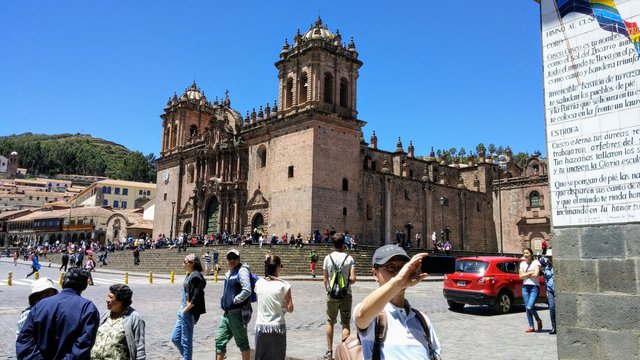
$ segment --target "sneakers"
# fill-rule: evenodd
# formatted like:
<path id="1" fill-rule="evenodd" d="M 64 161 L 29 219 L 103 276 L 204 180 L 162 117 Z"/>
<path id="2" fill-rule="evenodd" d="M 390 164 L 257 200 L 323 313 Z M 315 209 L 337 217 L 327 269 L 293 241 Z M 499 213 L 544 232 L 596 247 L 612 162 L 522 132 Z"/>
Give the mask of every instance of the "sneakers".
<path id="1" fill-rule="evenodd" d="M 531 333 L 536 331 L 532 328 L 527 328 L 525 331 L 525 333 Z"/>
<path id="2" fill-rule="evenodd" d="M 554 328 L 548 333 L 551 335 L 555 335 L 556 333 L 556 329 Z"/>
<path id="3" fill-rule="evenodd" d="M 325 354 L 323 359 L 326 360 L 333 360 L 332 352 L 331 350 L 327 350 Z"/>
<path id="4" fill-rule="evenodd" d="M 538 332 L 542 330 L 543 326 L 542 322 L 543 321 L 539 320 L 537 322 L 537 330 Z"/>

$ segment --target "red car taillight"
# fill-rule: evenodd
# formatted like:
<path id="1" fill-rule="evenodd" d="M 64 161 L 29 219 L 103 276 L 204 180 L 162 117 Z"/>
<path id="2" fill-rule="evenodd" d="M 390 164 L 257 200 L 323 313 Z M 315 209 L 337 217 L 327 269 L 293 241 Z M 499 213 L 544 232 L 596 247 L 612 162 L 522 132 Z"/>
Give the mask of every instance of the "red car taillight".
<path id="1" fill-rule="evenodd" d="M 495 280 L 495 277 L 493 276 L 487 276 L 485 277 L 481 277 L 478 281 L 479 284 L 493 284 Z"/>

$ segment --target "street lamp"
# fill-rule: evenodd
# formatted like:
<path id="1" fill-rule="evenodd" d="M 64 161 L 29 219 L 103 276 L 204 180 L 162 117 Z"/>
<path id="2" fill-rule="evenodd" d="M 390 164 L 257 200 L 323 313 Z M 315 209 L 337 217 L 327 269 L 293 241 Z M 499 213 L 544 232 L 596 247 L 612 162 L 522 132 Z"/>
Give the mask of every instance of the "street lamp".
<path id="1" fill-rule="evenodd" d="M 493 160 L 493 163 L 498 165 L 498 190 L 497 188 L 498 193 L 499 211 L 499 222 L 500 244 L 500 255 L 504 255 L 503 238 L 502 213 L 501 208 L 502 210 L 501 201 L 501 170 L 503 171 L 507 169 L 508 161 L 507 157 L 504 155 L 498 155 L 494 153 L 491 156 Z"/>
<path id="2" fill-rule="evenodd" d="M 444 197 L 440 197 L 439 202 L 439 203 L 441 207 L 441 239 L 443 243 L 445 239 L 445 234 L 444 215 L 444 207 L 446 202 L 446 198 Z"/>
<path id="3" fill-rule="evenodd" d="M 173 241 L 173 229 L 174 217 L 174 213 L 176 202 L 174 199 L 171 204 L 172 204 L 172 212 L 171 219 L 170 236 L 170 241 Z"/>

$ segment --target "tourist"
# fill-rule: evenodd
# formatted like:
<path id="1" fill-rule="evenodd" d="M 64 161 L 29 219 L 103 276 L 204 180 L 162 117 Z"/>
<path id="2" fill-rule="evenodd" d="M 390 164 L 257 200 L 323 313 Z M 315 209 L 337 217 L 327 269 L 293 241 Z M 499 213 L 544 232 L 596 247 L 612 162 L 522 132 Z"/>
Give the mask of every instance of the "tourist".
<path id="1" fill-rule="evenodd" d="M 65 274 L 62 286 L 63 290 L 59 294 L 43 299 L 33 307 L 16 340 L 16 355 L 18 359 L 88 359 L 95 340 L 98 328 L 100 315 L 94 304 L 89 300 L 81 297 L 81 293 L 87 288 L 88 272 L 80 267 L 72 267 Z"/>
<path id="2" fill-rule="evenodd" d="M 416 244 L 416 248 L 418 249 L 420 248 L 421 238 L 421 233 L 419 232 L 417 232 L 415 238 Z"/>
<path id="3" fill-rule="evenodd" d="M 542 271 L 545 281 L 548 304 L 549 308 L 549 312 L 552 328 L 549 334 L 553 335 L 556 334 L 556 325 L 555 302 L 555 291 L 553 275 L 554 275 L 552 256 L 552 249 L 547 249 L 546 256 L 542 257 L 540 261 L 542 267 Z"/>
<path id="4" fill-rule="evenodd" d="M 327 317 L 326 331 L 327 349 L 324 359 L 332 359 L 333 353 L 333 342 L 334 326 L 337 320 L 338 311 L 340 314 L 340 322 L 342 326 L 342 335 L 341 340 L 347 338 L 350 333 L 350 325 L 352 300 L 351 285 L 356 282 L 356 278 L 355 263 L 352 257 L 344 252 L 344 233 L 336 233 L 332 240 L 335 251 L 326 256 L 323 263 L 324 285 L 327 290 L 327 309 L 326 313 Z M 344 294 L 339 296 L 334 295 L 332 291 L 339 276 L 344 279 L 344 284 L 339 286 L 344 290 Z"/>
<path id="5" fill-rule="evenodd" d="M 205 267 L 204 268 L 204 275 L 207 276 L 210 274 L 211 268 L 211 260 L 212 262 L 211 256 L 209 253 L 209 251 L 206 251 L 204 255 L 202 256 L 203 258 Z"/>
<path id="6" fill-rule="evenodd" d="M 132 301 L 132 291 L 127 285 L 121 284 L 114 284 L 109 287 L 109 291 L 106 301 L 108 310 L 101 315 L 98 331 L 95 344 L 91 351 L 91 360 L 98 360 L 125 359 L 136 360 L 142 360 L 146 359 L 145 345 L 145 322 L 143 318 L 136 310 L 131 307 Z"/>
<path id="7" fill-rule="evenodd" d="M 59 271 L 62 271 L 64 267 L 64 270 L 66 273 L 67 269 L 69 261 L 69 255 L 67 251 L 65 250 L 64 249 L 61 259 L 62 265 L 60 266 Z"/>
<path id="8" fill-rule="evenodd" d="M 26 275 L 27 279 L 29 277 L 40 270 L 40 266 L 39 262 L 38 255 L 37 251 L 34 251 L 31 256 L 32 264 L 31 263 L 32 272 Z"/>
<path id="9" fill-rule="evenodd" d="M 194 326 L 200 318 L 200 315 L 206 313 L 204 288 L 206 287 L 206 282 L 201 273 L 202 267 L 200 259 L 193 254 L 188 254 L 183 261 L 183 268 L 187 273 L 181 290 L 182 298 L 177 320 L 172 335 L 172 341 L 180 353 L 184 360 L 191 360 L 193 351 L 193 338 Z"/>
<path id="10" fill-rule="evenodd" d="M 19 254 L 18 250 L 16 250 L 13 255 L 13 260 L 14 266 L 17 266 L 18 260 L 20 255 Z"/>
<path id="11" fill-rule="evenodd" d="M 286 312 L 292 313 L 294 309 L 291 292 L 291 287 L 289 283 L 279 278 L 282 269 L 281 260 L 278 256 L 273 255 L 265 260 L 265 277 L 260 279 L 256 282 L 255 289 L 258 300 L 257 304 L 258 312 L 255 327 L 255 360 L 284 360 L 286 353 L 286 326 L 284 316 Z"/>
<path id="12" fill-rule="evenodd" d="M 91 272 L 95 271 L 95 262 L 93 259 L 93 252 L 89 253 L 90 250 L 88 250 L 87 260 L 85 264 L 85 269 L 87 270 L 89 277 L 89 285 L 93 286 L 94 284 Z"/>
<path id="13" fill-rule="evenodd" d="M 133 251 L 134 265 L 136 265 L 136 266 L 140 264 L 140 253 L 138 248 L 136 246 Z"/>
<path id="14" fill-rule="evenodd" d="M 222 310 L 224 311 L 217 330 L 217 334 L 215 342 L 216 346 L 216 360 L 223 360 L 225 357 L 227 344 L 233 338 L 235 338 L 235 342 L 241 352 L 243 360 L 248 360 L 250 356 L 250 349 L 247 332 L 246 324 L 244 321 L 242 312 L 244 308 L 250 308 L 251 285 L 250 280 L 250 273 L 248 267 L 241 264 L 240 259 L 240 254 L 238 250 L 232 249 L 226 255 L 229 270 L 226 272 L 221 303 Z"/>
<path id="15" fill-rule="evenodd" d="M 218 262 L 219 264 L 219 253 L 217 249 L 215 248 L 214 247 L 213 254 L 213 260 L 214 268 L 216 269 L 216 273 L 219 267 Z"/>
<path id="16" fill-rule="evenodd" d="M 390 359 L 440 359 L 442 348 L 428 317 L 420 311 L 413 309 L 405 298 L 406 289 L 419 283 L 429 274 L 418 274 L 422 259 L 429 254 L 424 253 L 416 255 L 410 259 L 403 249 L 395 245 L 385 245 L 375 251 L 372 261 L 373 266 L 372 273 L 380 287 L 367 296 L 363 301 L 354 308 L 354 316 L 359 338 L 362 344 L 362 351 L 364 359 L 371 359 L 377 352 L 379 358 Z M 385 334 L 381 345 L 375 341 L 378 316 L 385 316 L 386 322 Z"/>
<path id="17" fill-rule="evenodd" d="M 541 267 L 539 262 L 533 258 L 533 251 L 529 248 L 525 248 L 523 251 L 523 260 L 520 264 L 519 273 L 520 278 L 523 279 L 522 292 L 525 309 L 529 326 L 525 331 L 526 333 L 535 332 L 533 320 L 535 318 L 537 325 L 537 330 L 540 331 L 543 325 L 535 307 L 539 292 L 539 278 Z"/>
<path id="18" fill-rule="evenodd" d="M 450 256 L 452 245 L 449 240 L 446 240 L 443 247 L 445 252 L 446 256 Z"/>
<path id="19" fill-rule="evenodd" d="M 17 333 L 18 335 L 23 326 L 29 314 L 31 309 L 41 300 L 48 297 L 58 294 L 58 291 L 53 280 L 47 277 L 44 277 L 34 281 L 31 285 L 31 293 L 28 298 L 29 305 L 21 314 L 17 327 Z"/>
<path id="20" fill-rule="evenodd" d="M 315 271 L 318 260 L 318 255 L 314 252 L 316 251 L 312 249 L 307 258 L 309 262 L 309 267 L 311 274 L 312 278 L 316 278 Z"/>

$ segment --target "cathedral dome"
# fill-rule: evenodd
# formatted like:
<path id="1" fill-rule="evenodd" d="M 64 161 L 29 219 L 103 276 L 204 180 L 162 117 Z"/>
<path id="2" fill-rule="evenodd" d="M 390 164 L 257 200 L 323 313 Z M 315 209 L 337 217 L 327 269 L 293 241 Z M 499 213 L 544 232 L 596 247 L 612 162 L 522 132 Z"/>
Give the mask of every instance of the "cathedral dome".
<path id="1" fill-rule="evenodd" d="M 323 26 L 322 20 L 319 16 L 318 19 L 314 25 L 302 36 L 302 40 L 305 41 L 319 39 L 332 41 L 336 35 L 330 31 L 328 29 L 326 25 Z"/>
<path id="2" fill-rule="evenodd" d="M 199 101 L 203 98 L 206 102 L 206 98 L 194 81 L 190 88 L 187 88 L 184 93 L 180 96 L 180 100 L 192 100 Z"/>

